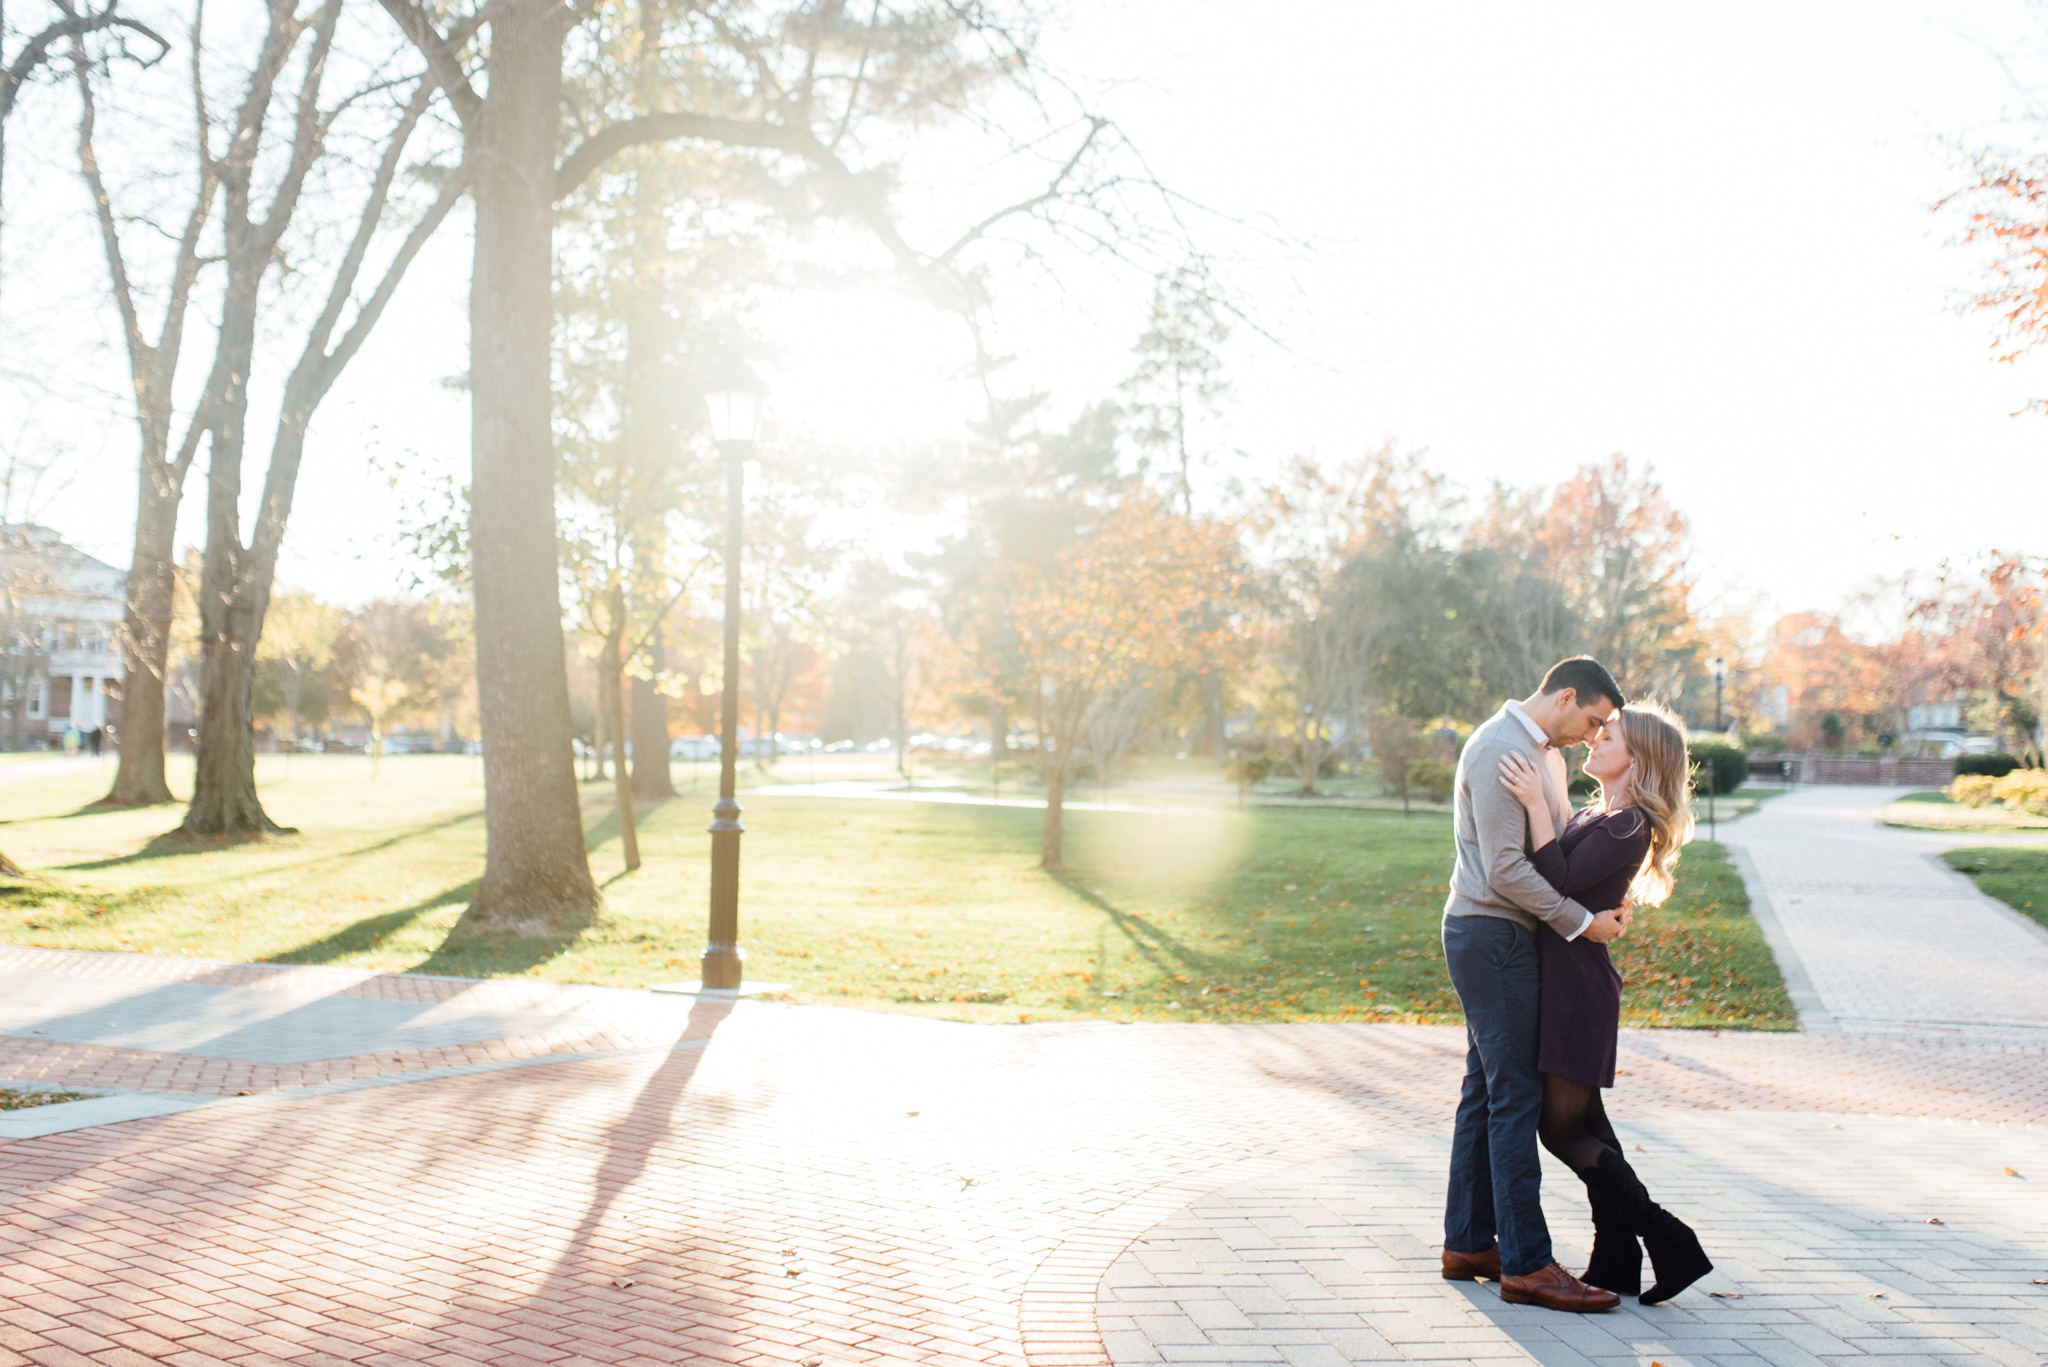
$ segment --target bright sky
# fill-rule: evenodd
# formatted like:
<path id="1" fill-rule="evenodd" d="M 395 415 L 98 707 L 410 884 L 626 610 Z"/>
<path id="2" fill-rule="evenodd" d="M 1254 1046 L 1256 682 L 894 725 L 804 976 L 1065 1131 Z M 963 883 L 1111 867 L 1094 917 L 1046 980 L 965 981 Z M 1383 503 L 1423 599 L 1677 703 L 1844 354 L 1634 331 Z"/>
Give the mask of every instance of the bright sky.
<path id="1" fill-rule="evenodd" d="M 1245 453 L 1228 473 L 1255 474 L 1297 453 L 1350 454 L 1389 436 L 1428 451 L 1463 484 L 1550 482 L 1616 450 L 1654 466 L 1695 527 L 1699 569 L 1715 597 L 1784 609 L 1833 605 L 1859 583 L 1996 547 L 2048 550 L 2048 417 L 2011 415 L 2048 388 L 2048 363 L 1992 364 L 1987 320 L 1954 310 L 1980 269 L 1928 207 L 1962 178 L 1945 141 L 1981 137 L 2021 100 L 1990 52 L 2042 41 L 2020 0 L 1846 0 L 1675 7 L 1617 3 L 1416 5 L 1359 0 L 1123 0 L 1078 6 L 1053 55 L 1083 76 L 1168 182 L 1219 209 L 1262 216 L 1316 248 L 1289 289 L 1280 259 L 1248 262 L 1239 276 L 1287 347 L 1243 337 L 1233 344 L 1226 444 Z M 466 400 L 435 382 L 464 370 L 466 243 L 451 233 L 424 259 L 378 337 L 319 416 L 283 571 L 288 579 L 347 600 L 391 591 L 393 496 L 364 458 L 455 470 L 466 458 Z M 774 398 L 784 427 L 860 443 L 956 432 L 975 401 L 952 377 L 967 357 L 958 325 L 879 292 L 780 304 L 770 320 L 787 347 Z M 1011 383 L 1049 386 L 1062 410 L 1111 393 L 1126 371 L 1145 282 L 1118 291 L 1038 292 L 1007 303 L 1005 341 L 1022 357 Z M 131 426 L 90 441 L 47 520 L 111 560 L 124 561 L 132 501 Z M 50 170 L 34 186 L 63 194 Z"/>

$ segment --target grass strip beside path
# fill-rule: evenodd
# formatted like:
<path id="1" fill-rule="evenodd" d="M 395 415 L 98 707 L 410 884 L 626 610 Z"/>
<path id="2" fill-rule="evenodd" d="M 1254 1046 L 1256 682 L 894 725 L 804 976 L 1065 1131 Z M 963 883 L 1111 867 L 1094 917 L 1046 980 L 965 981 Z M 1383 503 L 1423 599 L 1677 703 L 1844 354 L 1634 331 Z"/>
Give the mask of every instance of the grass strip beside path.
<path id="1" fill-rule="evenodd" d="M 1997 846 L 1950 850 L 1943 856 L 1950 865 L 1971 878 L 1982 891 L 2004 902 L 2043 925 L 2048 927 L 2048 846 Z"/>
<path id="2" fill-rule="evenodd" d="M 2048 818 L 1999 806 L 1971 807 L 1956 803 L 1939 789 L 1908 793 L 1884 807 L 1881 817 L 1883 824 L 1896 827 L 1959 832 L 2048 831 Z"/>
<path id="3" fill-rule="evenodd" d="M 1457 1004 L 1444 973 L 1438 929 L 1450 856 L 1449 819 L 1435 814 L 1272 808 L 1070 813 L 1070 871 L 1055 878 L 1036 867 L 1040 813 L 1030 809 L 746 794 L 741 933 L 751 979 L 790 983 L 797 999 L 970 1020 L 1457 1020 Z M 694 977 L 705 930 L 708 792 L 657 805 L 641 813 L 642 870 L 623 873 L 608 784 L 585 785 L 586 832 L 607 902 L 601 922 L 577 937 L 451 942 L 447 938 L 482 866 L 483 830 L 474 761 L 458 757 L 389 757 L 375 782 L 360 757 L 321 756 L 263 757 L 259 774 L 271 814 L 304 834 L 203 849 L 162 837 L 177 811 L 86 812 L 105 776 L 72 774 L 0 788 L 0 845 L 42 877 L 0 888 L 0 941 L 51 946 L 639 986 Z M 1791 1029 L 1795 1019 L 1734 872 L 1718 847 L 1702 842 L 1686 851 L 1672 903 L 1643 913 L 1615 955 L 1628 982 L 1630 1024 Z"/>
<path id="4" fill-rule="evenodd" d="M 98 1094 L 93 1093 L 0 1088 L 0 1112 L 20 1110 L 52 1104 L 89 1099 Z"/>

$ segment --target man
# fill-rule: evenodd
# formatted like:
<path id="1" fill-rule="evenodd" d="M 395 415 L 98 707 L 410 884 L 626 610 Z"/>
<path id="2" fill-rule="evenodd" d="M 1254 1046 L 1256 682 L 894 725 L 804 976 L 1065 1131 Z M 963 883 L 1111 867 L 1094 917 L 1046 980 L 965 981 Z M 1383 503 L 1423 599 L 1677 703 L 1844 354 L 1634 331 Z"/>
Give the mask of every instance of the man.
<path id="1" fill-rule="evenodd" d="M 1555 825 L 1562 831 L 1570 812 L 1562 747 L 1586 742 L 1626 700 L 1606 669 L 1590 657 L 1574 657 L 1552 667 L 1535 695 L 1506 704 L 1468 740 L 1457 766 L 1454 797 L 1456 860 L 1442 928 L 1447 966 L 1467 1019 L 1468 1057 L 1454 1131 L 1442 1267 L 1447 1280 L 1496 1279 L 1504 1300 L 1578 1312 L 1612 1309 L 1616 1294 L 1584 1283 L 1556 1263 L 1540 1204 L 1538 1027 L 1539 981 L 1535 936 L 1540 923 L 1564 937 L 1610 942 L 1626 931 L 1627 907 L 1596 915 L 1554 890 L 1530 863 L 1525 813 L 1497 778 L 1500 762 L 1510 750 L 1521 754 L 1543 774 Z"/>

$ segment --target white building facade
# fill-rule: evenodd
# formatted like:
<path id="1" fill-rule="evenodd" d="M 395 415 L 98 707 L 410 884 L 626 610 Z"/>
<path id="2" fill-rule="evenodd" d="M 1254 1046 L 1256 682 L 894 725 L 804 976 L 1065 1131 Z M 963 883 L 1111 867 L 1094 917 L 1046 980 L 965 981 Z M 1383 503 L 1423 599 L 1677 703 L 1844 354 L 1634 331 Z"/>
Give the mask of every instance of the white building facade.
<path id="1" fill-rule="evenodd" d="M 12 525 L 0 530 L 0 612 L 5 614 L 6 677 L 0 681 L 0 708 L 8 725 L 0 739 L 13 740 L 18 707 L 20 744 L 47 744 L 73 727 L 83 734 L 117 725 L 123 667 L 118 644 L 124 608 L 125 573 L 67 544 L 50 529 L 32 525 Z"/>

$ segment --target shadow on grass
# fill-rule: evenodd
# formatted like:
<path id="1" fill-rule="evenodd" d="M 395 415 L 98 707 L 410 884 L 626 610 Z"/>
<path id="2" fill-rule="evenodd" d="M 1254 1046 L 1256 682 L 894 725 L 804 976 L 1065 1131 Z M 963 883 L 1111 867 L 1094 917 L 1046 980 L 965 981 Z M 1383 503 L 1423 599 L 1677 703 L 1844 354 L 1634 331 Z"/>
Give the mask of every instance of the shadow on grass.
<path id="1" fill-rule="evenodd" d="M 215 837 L 191 837 L 176 828 L 152 838 L 139 850 L 123 855 L 56 866 L 63 871 L 95 871 L 120 867 L 149 860 L 207 853 L 266 841 L 296 832 L 252 833 Z"/>
<path id="2" fill-rule="evenodd" d="M 1193 971 L 1206 973 L 1219 966 L 1220 960 L 1198 951 L 1141 916 L 1121 909 L 1100 892 L 1089 888 L 1074 873 L 1062 871 L 1049 875 L 1077 897 L 1103 913 L 1113 927 L 1124 935 L 1135 951 L 1163 972 L 1174 973 Z"/>
<path id="3" fill-rule="evenodd" d="M 36 908 L 59 902 L 68 903 L 76 896 L 72 890 L 36 880 L 9 880 L 0 884 L 0 906 Z"/>
<path id="4" fill-rule="evenodd" d="M 579 938 L 578 934 L 535 936 L 469 931 L 457 927 L 430 956 L 407 971 L 472 979 L 521 975 L 569 951 Z"/>
<path id="5" fill-rule="evenodd" d="M 56 866 L 65 871 L 89 871 L 120 867 L 153 859 L 208 852 L 299 835 L 299 828 L 288 828 L 278 832 L 221 837 L 192 838 L 175 829 L 154 837 L 138 851 L 103 859 Z M 439 821 L 412 827 L 369 844 L 304 860 L 298 867 L 307 869 L 371 855 L 423 836 L 482 818 L 479 810 L 459 814 Z"/>
<path id="6" fill-rule="evenodd" d="M 584 832 L 586 854 L 593 853 L 608 841 L 620 837 L 621 830 L 616 801 L 604 810 L 603 814 L 586 826 Z M 648 823 L 670 799 L 658 799 L 654 800 L 636 799 L 634 808 L 637 832 L 644 837 Z M 605 880 L 606 888 L 624 874 Z"/>
<path id="7" fill-rule="evenodd" d="M 423 960 L 404 971 L 467 978 L 481 978 L 521 974 L 566 952 L 579 938 L 578 934 L 530 936 L 464 930 L 459 921 L 442 943 Z M 443 907 L 467 905 L 479 886 L 473 879 L 400 909 L 365 918 L 319 939 L 270 957 L 269 961 L 284 964 L 329 964 L 376 950 L 424 916 Z"/>
<path id="8" fill-rule="evenodd" d="M 465 904 L 477 885 L 474 880 L 456 886 L 409 906 L 360 920 L 319 939 L 269 957 L 271 962 L 290 964 L 329 964 L 351 955 L 375 950 L 422 916 L 440 907 Z"/>

